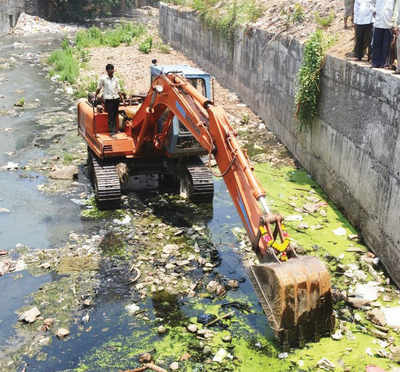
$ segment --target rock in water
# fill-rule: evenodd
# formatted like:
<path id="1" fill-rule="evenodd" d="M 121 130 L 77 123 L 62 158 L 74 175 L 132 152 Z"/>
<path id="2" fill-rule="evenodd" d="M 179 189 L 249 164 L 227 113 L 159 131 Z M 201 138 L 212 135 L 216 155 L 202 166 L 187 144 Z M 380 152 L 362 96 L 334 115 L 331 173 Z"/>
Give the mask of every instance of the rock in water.
<path id="1" fill-rule="evenodd" d="M 78 175 L 78 169 L 75 165 L 71 165 L 69 166 L 65 166 L 61 168 L 57 168 L 53 171 L 51 172 L 49 176 L 53 179 L 64 180 L 69 180 L 76 179 Z"/>
<path id="2" fill-rule="evenodd" d="M 41 314 L 38 308 L 36 307 L 31 308 L 31 309 L 24 312 L 19 315 L 18 320 L 20 321 L 24 321 L 28 323 L 33 323 L 40 315 Z"/>
<path id="3" fill-rule="evenodd" d="M 134 314 L 140 310 L 140 307 L 138 305 L 134 304 L 130 304 L 130 305 L 125 306 L 125 308 L 129 314 Z"/>
<path id="4" fill-rule="evenodd" d="M 56 335 L 59 339 L 63 339 L 64 338 L 70 334 L 70 331 L 68 329 L 64 328 L 59 328 L 56 333 Z"/>

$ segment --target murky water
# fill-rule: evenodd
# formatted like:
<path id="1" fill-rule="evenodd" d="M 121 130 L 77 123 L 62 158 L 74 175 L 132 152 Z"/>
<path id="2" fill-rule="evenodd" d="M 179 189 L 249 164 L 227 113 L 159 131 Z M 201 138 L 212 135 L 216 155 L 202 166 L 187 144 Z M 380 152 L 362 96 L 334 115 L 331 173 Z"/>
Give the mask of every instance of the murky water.
<path id="1" fill-rule="evenodd" d="M 23 47 L 15 47 L 17 39 L 5 38 L 0 42 L 1 57 L 8 61 L 12 58 L 16 59 L 10 69 L 0 70 L 1 83 L 0 88 L 0 107 L 1 114 L 0 119 L 0 165 L 2 166 L 10 162 L 17 163 L 22 166 L 32 159 L 42 158 L 42 151 L 32 144 L 36 133 L 42 129 L 37 123 L 38 119 L 43 116 L 43 112 L 55 109 L 68 110 L 68 106 L 61 101 L 56 103 L 54 92 L 56 88 L 49 80 L 44 78 L 44 74 L 34 61 L 23 60 L 13 55 L 34 56 L 37 52 L 54 48 L 58 40 L 53 38 L 36 38 L 18 39 L 18 43 L 23 42 Z M 0 215 L 0 236 L 2 249 L 12 249 L 18 242 L 33 248 L 47 248 L 60 243 L 69 231 L 83 228 L 79 218 L 74 217 L 80 209 L 72 203 L 58 197 L 52 198 L 44 195 L 36 189 L 38 185 L 47 181 L 38 174 L 33 173 L 26 177 L 26 173 L 18 171 L 12 172 L 0 172 L 0 207 L 9 209 L 12 213 Z M 12 106 L 23 97 L 27 108 L 19 110 Z M 29 105 L 34 106 L 40 103 L 39 107 L 29 109 Z"/>
<path id="2" fill-rule="evenodd" d="M 10 209 L 10 214 L 0 214 L 0 229 L 1 249 L 12 250 L 18 242 L 38 250 L 61 246 L 67 239 L 71 231 L 82 232 L 95 227 L 90 223 L 80 221 L 80 207 L 70 201 L 71 197 L 53 196 L 38 191 L 37 186 L 46 182 L 46 178 L 39 174 L 17 170 L 0 172 L 0 207 Z M 70 110 L 70 104 L 64 103 L 62 95 L 53 94 L 58 87 L 47 79 L 37 63 L 16 57 L 16 61 L 11 68 L 0 71 L 0 103 L 0 149 L 0 167 L 12 161 L 22 167 L 31 160 L 43 157 L 47 149 L 34 147 L 34 137 L 43 127 L 37 124 L 38 119 L 46 118 L 46 112 L 57 110 L 61 113 Z M 147 323 L 141 320 L 134 320 L 125 313 L 124 306 L 132 300 L 129 286 L 122 280 L 114 279 L 114 285 L 98 289 L 95 306 L 90 310 L 90 321 L 84 325 L 78 316 L 71 328 L 71 337 L 61 342 L 54 338 L 54 343 L 42 349 L 47 355 L 46 361 L 26 358 L 30 371 L 58 371 L 76 368 L 81 360 L 86 360 L 93 355 L 96 349 L 116 340 L 131 342 L 134 334 L 152 337 L 150 329 L 154 324 L 157 312 L 153 301 L 149 300 L 143 305 L 148 312 L 150 319 Z M 232 293 L 231 297 L 257 304 L 257 300 L 251 288 L 238 254 L 234 252 L 235 239 L 231 231 L 234 226 L 242 226 L 224 183 L 216 179 L 216 190 L 212 218 L 204 218 L 210 230 L 213 243 L 220 253 L 222 261 L 217 274 L 243 281 L 238 291 Z M 0 332 L 0 350 L 9 342 L 17 316 L 14 312 L 20 307 L 30 301 L 29 294 L 37 290 L 43 283 L 57 279 L 51 274 L 36 278 L 26 272 L 0 277 L 0 290 L 2 294 Z M 13 44 L 16 40 L 5 38 L 0 43 L 0 48 L 3 58 L 8 59 L 16 54 L 25 56 L 38 50 L 50 50 L 58 44 L 57 38 L 49 37 L 23 39 L 24 48 L 16 48 Z M 247 323 L 262 334 L 273 337 L 259 305 L 254 305 L 256 311 L 245 316 Z M 183 318 L 200 315 L 201 311 L 193 309 L 196 302 L 206 303 L 210 300 L 185 299 L 176 304 L 177 313 Z M 40 102 L 40 106 L 13 111 L 13 105 L 23 97 L 27 105 Z M 23 278 L 15 281 L 14 276 L 22 274 Z M 82 187 L 88 187 L 86 179 Z"/>
<path id="3" fill-rule="evenodd" d="M 0 41 L 1 60 L 11 64 L 10 68 L 0 70 L 0 167 L 12 162 L 23 168 L 31 159 L 41 159 L 44 151 L 34 146 L 34 139 L 37 133 L 44 129 L 36 123 L 47 111 L 58 110 L 67 111 L 69 106 L 62 101 L 56 102 L 56 86 L 44 77 L 45 73 L 41 70 L 35 57 L 38 52 L 53 49 L 60 41 L 54 36 L 43 36 L 18 39 L 6 37 Z M 20 244 L 36 249 L 44 249 L 61 245 L 67 238 L 71 231 L 84 231 L 85 227 L 79 219 L 79 207 L 66 198 L 46 195 L 38 190 L 36 186 L 47 182 L 44 177 L 34 172 L 28 172 L 18 169 L 14 171 L 0 171 L 0 207 L 8 209 L 10 213 L 0 214 L 0 250 L 11 250 Z M 0 326 L 0 339 L 6 344 L 5 340 L 11 335 L 17 317 L 14 312 L 25 303 L 29 303 L 29 294 L 38 289 L 42 283 L 55 279 L 48 275 L 36 278 L 24 271 L 0 278 L 0 291 L 2 298 L 0 304 L 1 321 Z M 13 105 L 23 97 L 25 101 L 25 110 L 20 110 Z M 21 273 L 23 278 L 19 279 Z"/>

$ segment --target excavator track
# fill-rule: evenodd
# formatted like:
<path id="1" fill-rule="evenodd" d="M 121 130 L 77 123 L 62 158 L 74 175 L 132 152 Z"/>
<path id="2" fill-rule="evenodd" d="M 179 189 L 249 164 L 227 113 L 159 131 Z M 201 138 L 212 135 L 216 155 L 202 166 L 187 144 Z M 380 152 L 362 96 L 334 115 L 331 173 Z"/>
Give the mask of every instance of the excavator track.
<path id="1" fill-rule="evenodd" d="M 110 161 L 100 161 L 89 151 L 89 157 L 90 177 L 95 193 L 95 197 L 98 208 L 103 210 L 106 209 L 112 209 L 119 208 L 121 204 L 121 189 L 120 180 L 114 163 Z"/>
<path id="2" fill-rule="evenodd" d="M 211 172 L 207 166 L 199 159 L 192 161 L 185 164 L 185 168 L 183 174 L 181 178 L 181 193 L 183 187 L 187 197 L 193 201 L 198 202 L 203 202 L 212 201 L 214 193 L 214 188 L 213 177 Z"/>

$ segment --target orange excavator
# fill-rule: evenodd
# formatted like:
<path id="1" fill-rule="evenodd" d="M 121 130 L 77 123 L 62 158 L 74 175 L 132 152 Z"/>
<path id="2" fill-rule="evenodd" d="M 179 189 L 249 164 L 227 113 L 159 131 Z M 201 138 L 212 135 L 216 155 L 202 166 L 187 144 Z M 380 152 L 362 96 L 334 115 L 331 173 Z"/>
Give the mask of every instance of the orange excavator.
<path id="1" fill-rule="evenodd" d="M 260 263 L 248 267 L 249 276 L 270 324 L 283 347 L 301 346 L 308 341 L 318 341 L 321 336 L 329 334 L 334 328 L 330 276 L 324 264 L 314 256 L 298 256 L 290 243 L 290 239 L 283 225 L 283 217 L 272 213 L 266 202 L 266 193 L 255 178 L 246 153 L 240 149 L 235 132 L 231 126 L 223 109 L 215 106 L 210 98 L 209 76 L 186 66 L 160 68 L 155 65 L 152 69 L 152 84 L 146 96 L 132 96 L 120 104 L 118 122 L 119 134 L 112 136 L 108 133 L 107 116 L 102 106 L 91 100 L 78 102 L 78 132 L 88 143 L 88 164 L 97 202 L 100 209 L 119 206 L 122 191 L 130 189 L 153 188 L 166 186 L 195 200 L 211 200 L 213 195 L 212 173 L 201 159 L 201 155 L 207 154 L 214 157 Z"/>

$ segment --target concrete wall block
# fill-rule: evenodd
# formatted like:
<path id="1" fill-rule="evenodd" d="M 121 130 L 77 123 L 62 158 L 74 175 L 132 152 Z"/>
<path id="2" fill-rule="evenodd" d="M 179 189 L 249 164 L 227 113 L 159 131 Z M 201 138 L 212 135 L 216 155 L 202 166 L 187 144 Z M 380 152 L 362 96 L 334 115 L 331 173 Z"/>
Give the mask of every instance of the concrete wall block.
<path id="1" fill-rule="evenodd" d="M 295 117 L 295 97 L 298 72 L 302 62 L 303 46 L 300 42 L 287 38 L 278 38 L 264 30 L 253 29 L 242 30 L 237 34 L 233 44 L 214 31 L 205 28 L 192 12 L 182 12 L 161 4 L 160 11 L 160 34 L 169 42 L 218 78 L 226 87 L 234 90 L 265 122 L 337 204 L 353 224 L 359 227 L 368 246 L 381 257 L 382 261 L 397 284 L 400 284 L 400 273 L 397 268 L 400 257 L 400 216 L 400 138 L 399 129 L 400 85 L 398 79 L 385 71 L 366 68 L 328 55 L 322 74 L 319 119 L 314 124 L 311 132 L 298 132 L 298 123 Z"/>

